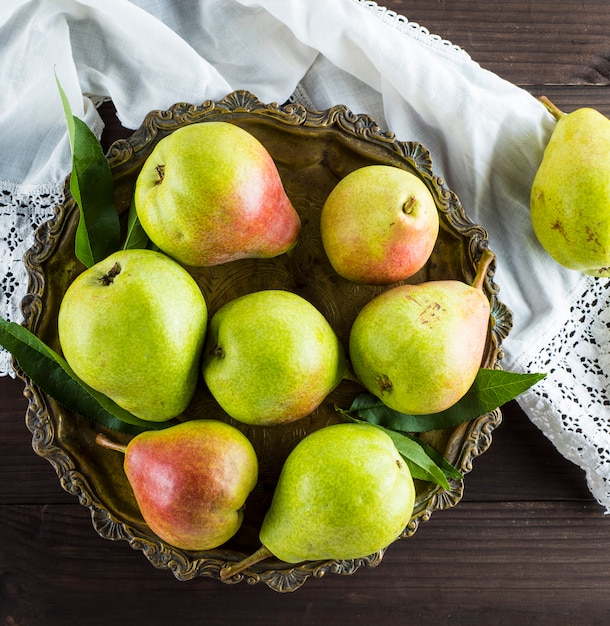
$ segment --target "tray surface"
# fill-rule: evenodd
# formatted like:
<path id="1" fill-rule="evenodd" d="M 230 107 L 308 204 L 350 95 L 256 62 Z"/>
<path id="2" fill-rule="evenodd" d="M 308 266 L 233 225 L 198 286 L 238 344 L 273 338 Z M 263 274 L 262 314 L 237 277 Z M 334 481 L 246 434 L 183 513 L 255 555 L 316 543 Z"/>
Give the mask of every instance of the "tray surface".
<path id="1" fill-rule="evenodd" d="M 339 105 L 325 111 L 313 111 L 296 104 L 264 104 L 248 92 L 238 91 L 217 102 L 206 102 L 199 106 L 179 103 L 166 111 L 152 111 L 132 137 L 114 143 L 107 154 L 115 182 L 116 205 L 123 218 L 127 215 L 137 174 L 158 140 L 184 125 L 222 119 L 238 125 L 257 136 L 274 158 L 290 199 L 302 218 L 302 233 L 293 253 L 266 260 L 247 259 L 209 268 L 189 268 L 206 298 L 210 316 L 228 300 L 252 291 L 271 288 L 292 290 L 312 302 L 327 318 L 346 347 L 352 321 L 364 304 L 387 287 L 360 286 L 336 276 L 325 256 L 319 232 L 319 215 L 325 199 L 338 180 L 356 168 L 370 164 L 389 164 L 414 172 L 426 183 L 436 202 L 441 224 L 436 248 L 426 266 L 406 283 L 449 278 L 472 282 L 476 263 L 487 244 L 487 232 L 469 219 L 457 197 L 433 172 L 429 151 L 419 143 L 397 141 L 393 134 L 382 132 L 373 120 Z M 230 422 L 248 435 L 258 454 L 260 466 L 259 483 L 247 501 L 244 522 L 238 534 L 221 548 L 200 553 L 178 550 L 155 537 L 143 521 L 122 468 L 122 455 L 94 444 L 95 435 L 102 429 L 80 416 L 69 412 L 26 380 L 26 396 L 30 399 L 26 419 L 36 453 L 51 462 L 65 490 L 79 497 L 81 504 L 91 509 L 94 529 L 104 538 L 127 540 L 133 548 L 141 550 L 155 567 L 170 569 L 180 581 L 200 576 L 219 578 L 220 567 L 228 561 L 235 561 L 259 548 L 258 531 L 284 460 L 296 443 L 311 431 L 341 420 L 334 405 L 348 408 L 362 387 L 345 380 L 312 415 L 290 424 L 265 428 L 248 426 L 231 420 L 217 405 L 201 382 L 185 415 L 186 419 L 213 418 Z M 56 322 L 60 301 L 69 283 L 84 269 L 74 255 L 74 238 L 79 211 L 65 183 L 65 201 L 57 209 L 54 217 L 37 231 L 35 244 L 24 257 L 30 280 L 29 292 L 22 304 L 26 326 L 58 351 Z M 378 566 L 385 550 L 365 558 L 348 561 L 307 562 L 295 566 L 270 558 L 228 581 L 263 582 L 277 591 L 294 591 L 310 577 L 327 573 L 350 574 L 362 566 Z M 421 435 L 463 473 L 470 471 L 473 459 L 489 448 L 492 432 L 502 420 L 499 409 L 458 427 Z M 413 516 L 400 538 L 411 536 L 434 511 L 457 505 L 462 495 L 464 481 L 451 481 L 451 490 L 417 480 L 417 496 Z M 491 266 L 483 288 L 492 305 L 490 329 L 482 367 L 499 367 L 502 341 L 511 328 L 511 313 L 499 300 Z M 127 440 L 129 436 L 112 433 L 112 437 Z"/>

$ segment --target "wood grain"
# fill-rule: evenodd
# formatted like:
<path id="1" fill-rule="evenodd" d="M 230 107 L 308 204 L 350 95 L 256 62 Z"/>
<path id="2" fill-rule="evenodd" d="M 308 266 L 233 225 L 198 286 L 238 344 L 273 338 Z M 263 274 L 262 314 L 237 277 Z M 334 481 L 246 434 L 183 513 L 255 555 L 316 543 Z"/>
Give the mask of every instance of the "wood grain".
<path id="1" fill-rule="evenodd" d="M 310 580 L 294 594 L 280 595 L 260 585 L 227 586 L 206 578 L 179 583 L 170 572 L 153 569 L 141 552 L 132 551 L 125 543 L 102 540 L 92 527 L 88 510 L 62 490 L 50 464 L 35 455 L 24 419 L 26 405 L 20 380 L 0 379 L 0 626 L 30 626 L 166 624 L 393 624 L 541 624 L 545 625 L 606 624 L 610 613 L 610 521 L 589 494 L 583 472 L 560 455 L 513 401 L 505 407 L 503 424 L 494 432 L 492 448 L 474 462 L 473 470 L 466 478 L 464 498 L 455 509 L 436 512 L 411 538 L 391 546 L 380 566 L 348 577 L 333 576 Z M 564 0 L 549 1 L 395 0 L 384 4 L 466 50 L 479 64 L 536 95 L 545 93 L 566 111 L 588 105 L 610 115 L 610 11 L 606 0 L 576 2 Z M 108 103 L 101 108 L 106 122 L 105 145 L 125 135 Z"/>
<path id="2" fill-rule="evenodd" d="M 610 568 L 610 525 L 600 523 L 596 504 L 567 502 L 464 503 L 433 518 L 411 538 L 392 546 L 377 569 L 360 570 L 350 577 L 331 576 L 309 582 L 293 594 L 282 596 L 261 586 L 226 586 L 203 578 L 178 583 L 168 571 L 154 570 L 141 554 L 99 538 L 88 526 L 86 510 L 68 505 L 25 505 L 0 507 L 0 539 L 3 547 L 0 563 L 1 618 L 37 617 L 38 621 L 23 622 L 51 626 L 69 624 L 135 624 L 146 614 L 148 624 L 173 624 L 180 615 L 190 624 L 222 624 L 229 617 L 229 623 L 267 624 L 271 618 L 286 620 L 271 623 L 343 624 L 377 624 L 382 614 L 385 623 L 448 624 L 510 624 L 515 615 L 533 624 L 596 624 L 607 615 L 607 573 Z M 103 623 L 96 611 L 103 610 Z M 587 621 L 573 622 L 584 615 Z"/>
<path id="3" fill-rule="evenodd" d="M 608 36 L 610 17 L 607 3 L 601 0 L 574 2 L 570 0 L 544 1 L 498 2 L 462 0 L 426 1 L 412 2 L 404 0 L 384 3 L 409 20 L 425 26 L 430 32 L 463 48 L 481 65 L 514 83 L 523 86 L 562 85 L 609 85 L 610 43 Z"/>

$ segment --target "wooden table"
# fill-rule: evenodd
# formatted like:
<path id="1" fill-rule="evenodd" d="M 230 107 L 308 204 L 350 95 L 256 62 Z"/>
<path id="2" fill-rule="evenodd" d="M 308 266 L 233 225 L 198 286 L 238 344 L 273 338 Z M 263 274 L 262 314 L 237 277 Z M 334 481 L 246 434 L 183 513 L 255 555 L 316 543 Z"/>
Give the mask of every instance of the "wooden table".
<path id="1" fill-rule="evenodd" d="M 25 402 L 20 381 L 0 378 L 0 625 L 69 626 L 143 624 L 351 624 L 606 624 L 610 616 L 610 520 L 589 494 L 583 473 L 561 456 L 513 402 L 505 407 L 503 424 L 494 432 L 492 448 L 474 462 L 474 470 L 467 475 L 464 498 L 456 508 L 436 513 L 409 539 L 391 546 L 379 568 L 358 570 L 354 575 L 311 579 L 295 594 L 278 594 L 263 586 L 229 586 L 205 578 L 179 583 L 169 572 L 154 569 L 141 553 L 130 550 L 126 543 L 101 540 L 92 527 L 87 509 L 62 490 L 51 466 L 32 452 L 31 437 L 24 424 Z M 538 95 L 544 92 L 566 111 L 588 104 L 610 115 L 610 7 L 605 0 L 480 1 L 476 0 L 396 0 L 385 4 L 463 48 L 485 67 Z M 124 133 L 110 117 L 106 140 Z"/>

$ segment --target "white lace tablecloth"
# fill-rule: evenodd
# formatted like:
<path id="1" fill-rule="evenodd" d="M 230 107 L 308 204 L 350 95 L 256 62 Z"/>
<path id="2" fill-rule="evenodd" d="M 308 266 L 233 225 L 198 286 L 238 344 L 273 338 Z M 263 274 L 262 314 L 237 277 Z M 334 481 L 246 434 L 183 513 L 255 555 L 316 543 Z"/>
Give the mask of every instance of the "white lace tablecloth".
<path id="1" fill-rule="evenodd" d="M 111 98 L 125 127 L 137 129 L 148 110 L 167 108 L 177 101 L 197 103 L 219 99 L 234 89 L 248 89 L 266 103 L 292 99 L 320 110 L 341 102 L 357 113 L 367 113 L 402 140 L 422 142 L 431 152 L 434 169 L 459 196 L 471 217 L 489 230 L 491 248 L 497 253 L 500 297 L 514 313 L 514 327 L 506 342 L 504 368 L 520 372 L 547 372 L 547 378 L 519 398 L 522 408 L 565 457 L 582 467 L 593 496 L 610 511 L 610 399 L 608 395 L 609 281 L 586 277 L 557 266 L 539 247 L 529 221 L 529 189 L 555 121 L 531 95 L 480 67 L 462 50 L 407 19 L 368 0 L 184 0 L 174 3 L 151 0 L 13 0 L 0 3 L 0 259 L 4 270 L 0 280 L 0 316 L 20 322 L 19 305 L 27 287 L 22 255 L 32 243 L 34 229 L 52 215 L 53 206 L 60 201 L 63 181 L 70 168 L 70 152 L 53 71 L 57 72 L 74 110 L 99 135 L 103 126 L 93 103 Z M 0 375 L 11 375 L 10 355 L 0 351 Z"/>

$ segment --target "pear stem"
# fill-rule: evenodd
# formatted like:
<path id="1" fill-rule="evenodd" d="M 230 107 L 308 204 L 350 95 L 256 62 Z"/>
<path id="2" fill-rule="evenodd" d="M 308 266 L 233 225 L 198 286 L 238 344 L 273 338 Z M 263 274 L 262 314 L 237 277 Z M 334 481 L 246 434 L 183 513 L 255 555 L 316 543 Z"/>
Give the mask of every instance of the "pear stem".
<path id="1" fill-rule="evenodd" d="M 97 444 L 103 447 L 125 453 L 127 446 L 114 441 L 110 439 L 102 433 L 98 433 L 95 440 Z"/>
<path id="2" fill-rule="evenodd" d="M 341 380 L 345 380 L 357 383 L 362 386 L 363 386 L 361 381 L 360 380 L 353 371 L 352 368 L 348 368 Z"/>
<path id="3" fill-rule="evenodd" d="M 495 257 L 493 251 L 486 247 L 483 250 L 477 265 L 477 271 L 474 279 L 472 285 L 475 289 L 483 289 L 484 281 L 491 263 Z"/>
<path id="4" fill-rule="evenodd" d="M 559 109 L 554 103 L 549 100 L 549 98 L 543 95 L 538 97 L 538 99 L 552 115 L 558 121 L 567 115 L 567 114 Z"/>
<path id="5" fill-rule="evenodd" d="M 233 576 L 242 572 L 249 567 L 258 563 L 261 561 L 273 556 L 273 554 L 266 546 L 262 545 L 258 550 L 240 561 L 223 566 L 220 570 L 220 576 L 221 580 L 227 580 Z"/>

